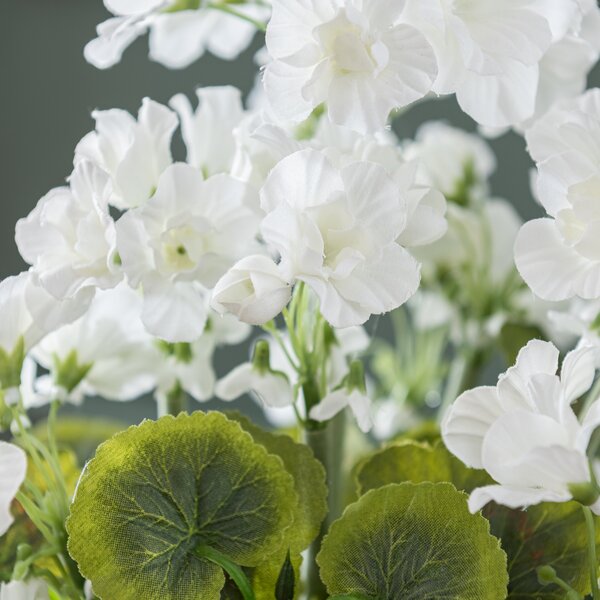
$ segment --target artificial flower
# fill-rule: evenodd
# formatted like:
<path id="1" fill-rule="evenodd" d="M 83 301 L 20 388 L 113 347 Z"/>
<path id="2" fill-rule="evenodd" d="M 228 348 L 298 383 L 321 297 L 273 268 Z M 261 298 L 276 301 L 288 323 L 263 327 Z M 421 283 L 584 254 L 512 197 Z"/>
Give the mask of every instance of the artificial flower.
<path id="1" fill-rule="evenodd" d="M 293 391 L 288 378 L 284 372 L 272 370 L 270 362 L 270 351 L 269 344 L 264 340 L 259 340 L 256 345 L 252 362 L 243 363 L 235 368 L 227 375 L 218 381 L 215 388 L 215 393 L 221 400 L 230 401 L 250 392 L 254 393 L 265 406 L 273 408 L 281 408 L 292 405 L 294 401 Z"/>
<path id="2" fill-rule="evenodd" d="M 4 535 L 13 522 L 13 518 L 10 511 L 11 505 L 13 500 L 25 478 L 27 469 L 27 460 L 25 452 L 20 448 L 12 444 L 6 442 L 0 441 L 0 536 Z"/>
<path id="3" fill-rule="evenodd" d="M 401 197 L 400 190 L 382 167 L 373 163 L 355 163 L 340 170 L 335 168 L 322 152 L 304 150 L 287 157 L 274 168 L 261 191 L 261 206 L 267 214 L 260 227 L 264 241 L 277 251 L 281 258 L 281 271 L 287 279 L 305 282 L 318 296 L 322 315 L 336 328 L 362 324 L 372 315 L 384 313 L 403 304 L 418 288 L 420 277 L 418 262 L 396 241 L 406 227 L 407 217 L 406 200 Z"/>
<path id="4" fill-rule="evenodd" d="M 235 315 L 243 322 L 256 325 L 265 323 L 276 317 L 288 303 L 291 297 L 291 286 L 284 278 L 280 268 L 268 257 L 261 255 L 254 255 L 245 258 L 234 265 L 216 284 L 212 296 L 212 307 L 220 313 L 227 311 Z"/>
<path id="5" fill-rule="evenodd" d="M 32 351 L 32 357 L 50 373 L 38 379 L 36 388 L 38 403 L 44 399 L 48 401 L 56 398 L 78 403 L 86 396 L 99 396 L 111 400 L 132 400 L 148 392 L 155 386 L 155 370 L 154 365 L 157 361 L 157 352 L 152 338 L 146 331 L 141 320 L 142 300 L 140 295 L 123 283 L 111 290 L 98 292 L 84 315 L 76 321 L 62 327 L 44 338 Z"/>
<path id="6" fill-rule="evenodd" d="M 208 401 L 213 397 L 216 379 L 212 362 L 215 350 L 221 346 L 241 344 L 250 334 L 251 328 L 247 325 L 240 322 L 232 315 L 221 316 L 211 312 L 209 316 L 208 326 L 199 339 L 191 343 L 170 344 L 163 342 L 158 342 L 158 347 L 162 352 L 162 361 L 154 367 L 157 384 L 155 394 L 159 407 L 165 406 L 168 394 L 178 386 L 197 401 L 202 402 Z"/>
<path id="7" fill-rule="evenodd" d="M 573 100 L 563 102 L 550 111 L 526 133 L 529 150 L 538 167 L 537 196 L 548 214 L 546 218 L 536 219 L 524 224 L 515 244 L 515 261 L 520 273 L 535 294 L 547 300 L 558 301 L 577 296 L 586 299 L 600 299 L 600 166 L 600 90 L 594 89 Z"/>
<path id="8" fill-rule="evenodd" d="M 16 241 L 21 255 L 33 268 L 41 283 L 50 293 L 58 298 L 70 297 L 87 288 L 113 288 L 122 277 L 115 256 L 115 230 L 108 204 L 112 189 L 108 175 L 90 161 L 81 161 L 76 166 L 70 178 L 68 187 L 56 188 L 43 197 L 28 217 L 18 220 L 16 227 Z"/>
<path id="9" fill-rule="evenodd" d="M 419 128 L 414 142 L 406 144 L 403 155 L 406 160 L 417 160 L 419 164 L 418 179 L 424 185 L 428 185 L 440 191 L 448 201 L 462 205 L 468 205 L 485 197 L 488 191 L 488 181 L 496 168 L 496 159 L 491 149 L 483 139 L 476 135 L 451 126 L 443 122 L 428 122 Z"/>
<path id="10" fill-rule="evenodd" d="M 442 425 L 442 436 L 448 449 L 470 467 L 486 470 L 498 484 L 475 489 L 469 499 L 470 510 L 476 512 L 491 500 L 513 508 L 525 507 L 543 502 L 563 502 L 573 499 L 575 490 L 594 483 L 586 451 L 591 435 L 600 422 L 600 403 L 593 404 L 580 422 L 570 405 L 588 391 L 594 381 L 597 350 L 587 346 L 576 349 L 566 356 L 559 376 L 557 375 L 559 351 L 552 343 L 534 340 L 521 350 L 515 366 L 499 377 L 497 387 L 480 387 L 466 392 L 458 398 L 449 410 Z M 592 510 L 600 512 L 600 502 Z"/>
<path id="11" fill-rule="evenodd" d="M 205 329 L 207 314 L 206 299 L 209 291 L 234 262 L 252 250 L 256 232 L 255 217 L 247 205 L 251 190 L 247 185 L 224 174 L 214 176 L 205 180 L 201 172 L 186 164 L 175 164 L 166 169 L 159 181 L 156 193 L 145 205 L 127 212 L 117 223 L 117 246 L 128 281 L 134 287 L 141 286 L 144 296 L 142 320 L 150 333 L 169 342 L 194 342 Z"/>
<path id="12" fill-rule="evenodd" d="M 440 71 L 432 89 L 439 94 L 455 93 L 461 108 L 483 126 L 504 127 L 518 123 L 532 116 L 534 112 L 539 78 L 539 64 L 552 42 L 563 37 L 578 9 L 575 0 L 565 0 L 560 3 L 534 2 L 527 0 L 512 0 L 506 3 L 493 0 L 480 0 L 476 2 L 456 2 L 452 0 L 407 0 L 406 20 L 422 31 L 434 49 Z"/>
<path id="13" fill-rule="evenodd" d="M 187 163 L 202 170 L 206 176 L 222 173 L 227 173 L 231 171 L 236 153 L 236 140 L 235 131 L 246 115 L 242 103 L 240 90 L 231 86 L 199 88 L 196 92 L 199 104 L 194 112 L 187 97 L 180 93 L 171 99 L 170 106 L 177 111 L 180 119 L 182 134 L 187 151 Z"/>
<path id="14" fill-rule="evenodd" d="M 121 209 L 131 208 L 143 204 L 154 192 L 161 174 L 172 163 L 171 148 L 171 140 L 178 123 L 176 114 L 164 106 L 146 97 L 139 111 L 137 120 L 127 111 L 117 109 L 93 111 L 92 115 L 96 122 L 96 129 L 85 136 L 78 144 L 75 151 L 75 165 L 84 160 L 91 161 L 109 174 L 112 184 L 112 193 L 109 199 L 111 204 Z"/>
<path id="15" fill-rule="evenodd" d="M 374 425 L 371 415 L 371 401 L 367 394 L 363 366 L 360 361 L 356 360 L 351 363 L 348 373 L 342 382 L 339 388 L 330 392 L 316 405 L 309 410 L 309 418 L 321 422 L 327 422 L 343 410 L 349 407 L 353 414 L 361 431 L 368 433 Z"/>
<path id="16" fill-rule="evenodd" d="M 97 26 L 97 37 L 87 44 L 84 51 L 85 59 L 98 68 L 106 69 L 120 62 L 124 50 L 139 37 L 149 31 L 150 58 L 172 69 L 184 68 L 202 56 L 207 50 L 224 60 L 233 60 L 250 44 L 256 32 L 256 28 L 251 22 L 223 11 L 206 6 L 199 0 L 150 0 L 146 2 L 119 2 L 105 0 L 105 6 L 114 16 Z M 235 7 L 243 16 L 260 21 L 267 19 L 270 10 L 267 5 L 241 5 Z"/>
<path id="17" fill-rule="evenodd" d="M 79 318 L 86 310 L 93 296 L 93 290 L 84 290 L 72 298 L 65 300 L 58 300 L 39 285 L 36 275 L 29 270 L 16 276 L 5 278 L 0 284 L 0 313 L 2 317 L 0 324 L 0 360 L 2 364 L 3 379 L 0 383 L 0 389 L 11 390 L 18 388 L 20 384 L 24 358 L 31 348 L 48 334 L 63 325 Z"/>
<path id="18" fill-rule="evenodd" d="M 405 5 L 404 0 L 274 0 L 272 16 L 267 28 L 266 43 L 272 61 L 265 68 L 264 83 L 270 105 L 279 117 L 299 122 L 307 118 L 318 105 L 325 102 L 329 116 L 335 123 L 344 125 L 363 133 L 383 128 L 392 109 L 405 106 L 423 97 L 429 92 L 437 74 L 437 68 L 433 50 L 420 31 L 403 23 L 397 24 Z"/>

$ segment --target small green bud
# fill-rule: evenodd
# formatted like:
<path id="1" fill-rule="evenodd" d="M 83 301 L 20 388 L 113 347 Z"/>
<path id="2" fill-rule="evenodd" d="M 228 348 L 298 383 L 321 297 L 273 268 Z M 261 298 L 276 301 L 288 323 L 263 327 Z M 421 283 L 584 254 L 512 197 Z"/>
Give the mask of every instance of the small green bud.
<path id="1" fill-rule="evenodd" d="M 79 365 L 77 353 L 73 348 L 63 361 L 56 355 L 53 356 L 55 371 L 54 376 L 55 384 L 70 393 L 78 386 L 88 373 L 94 364 L 90 363 Z"/>
<path id="2" fill-rule="evenodd" d="M 19 581 L 24 580 L 27 576 L 29 572 L 30 564 L 27 560 L 23 562 L 17 562 L 14 566 L 11 579 Z"/>
<path id="3" fill-rule="evenodd" d="M 156 344 L 161 351 L 166 355 L 170 357 L 174 357 L 177 362 L 188 364 L 192 362 L 194 356 L 191 344 L 184 342 L 172 343 L 161 340 L 157 340 Z"/>
<path id="4" fill-rule="evenodd" d="M 21 543 L 17 548 L 16 556 L 18 561 L 23 561 L 28 559 L 31 555 L 33 551 L 32 546 L 26 543 Z"/>
<path id="5" fill-rule="evenodd" d="M 19 387 L 21 382 L 21 373 L 25 356 L 25 345 L 23 337 L 20 337 L 15 346 L 10 353 L 0 347 L 0 388 L 7 389 Z"/>
<path id="6" fill-rule="evenodd" d="M 265 340 L 259 340 L 256 344 L 254 348 L 252 363 L 254 370 L 260 374 L 264 374 L 271 371 L 270 362 L 270 348 L 268 342 Z"/>
<path id="7" fill-rule="evenodd" d="M 348 374 L 344 380 L 344 385 L 348 391 L 357 390 L 365 394 L 366 390 L 366 385 L 363 362 L 359 360 L 353 360 L 350 365 L 350 369 Z"/>
<path id="8" fill-rule="evenodd" d="M 555 569 L 549 565 L 543 565 L 545 566 L 538 567 L 536 571 L 538 580 L 540 584 L 544 586 L 552 584 L 556 581 L 557 574 Z"/>
<path id="9" fill-rule="evenodd" d="M 592 506 L 600 497 L 600 490 L 596 484 L 592 482 L 588 482 L 584 483 L 569 484 L 569 490 L 572 495 L 574 500 L 585 506 Z"/>

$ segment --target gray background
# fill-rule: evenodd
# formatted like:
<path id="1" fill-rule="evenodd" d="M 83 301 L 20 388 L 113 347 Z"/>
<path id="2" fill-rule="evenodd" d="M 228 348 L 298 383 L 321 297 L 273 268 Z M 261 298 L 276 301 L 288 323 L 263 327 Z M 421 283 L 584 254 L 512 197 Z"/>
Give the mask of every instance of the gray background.
<path id="1" fill-rule="evenodd" d="M 209 55 L 182 71 L 171 71 L 147 59 L 147 38 L 140 39 L 127 50 L 121 63 L 110 70 L 100 71 L 85 62 L 82 52 L 84 44 L 94 36 L 96 24 L 108 17 L 101 0 L 0 0 L 0 155 L 2 216 L 0 220 L 0 279 L 20 271 L 24 266 L 14 243 L 14 225 L 17 219 L 26 215 L 47 191 L 63 182 L 70 172 L 75 144 L 94 126 L 89 113 L 95 108 L 123 108 L 136 113 L 144 95 L 164 103 L 178 91 L 191 95 L 197 86 L 235 84 L 246 92 L 251 88 L 255 73 L 252 54 L 262 45 L 258 35 L 252 48 L 235 62 L 222 61 Z M 528 183 L 528 174 L 531 164 L 520 136 L 509 134 L 491 143 L 500 163 L 492 182 L 494 194 L 511 200 L 526 219 L 535 216 L 541 211 L 532 201 Z M 412 136 L 421 123 L 430 119 L 444 119 L 467 129 L 474 129 L 474 123 L 459 111 L 453 98 L 416 105 L 403 116 L 396 128 L 402 137 Z M 113 410 L 95 400 L 86 404 L 86 410 L 99 413 L 114 412 L 129 420 L 134 420 L 148 409 L 138 402 Z M 226 362 L 222 353 L 216 357 L 218 370 L 222 371 L 242 356 L 228 353 Z M 591 78 L 591 85 L 600 84 L 600 69 L 596 68 Z"/>

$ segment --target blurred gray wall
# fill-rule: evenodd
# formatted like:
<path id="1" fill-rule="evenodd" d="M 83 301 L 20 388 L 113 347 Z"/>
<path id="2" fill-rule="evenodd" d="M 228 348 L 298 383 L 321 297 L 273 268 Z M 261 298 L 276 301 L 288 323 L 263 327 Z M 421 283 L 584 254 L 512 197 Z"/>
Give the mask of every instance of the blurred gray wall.
<path id="1" fill-rule="evenodd" d="M 253 52 L 262 44 L 258 38 L 253 47 L 235 62 L 225 62 L 208 55 L 186 70 L 170 71 L 147 59 L 147 38 L 139 39 L 125 54 L 122 63 L 107 71 L 100 71 L 85 62 L 82 52 L 84 44 L 94 36 L 95 25 L 108 17 L 101 0 L 0 0 L 0 158 L 2 215 L 0 219 L 0 279 L 24 268 L 14 243 L 14 225 L 17 219 L 28 214 L 40 197 L 53 187 L 61 184 L 70 172 L 75 144 L 94 126 L 89 113 L 95 108 L 123 108 L 135 113 L 145 95 L 164 103 L 175 93 L 184 92 L 190 95 L 197 86 L 233 84 L 248 92 L 254 80 Z M 493 180 L 493 192 L 512 201 L 524 217 L 531 218 L 541 212 L 532 201 L 528 183 L 528 174 L 531 164 L 524 148 L 524 141 L 513 133 L 491 142 L 499 158 L 499 169 Z M 444 119 L 467 129 L 474 129 L 474 123 L 459 111 L 453 98 L 417 105 L 405 114 L 396 127 L 401 136 L 412 136 L 422 122 L 431 119 Z M 240 350 L 235 356 L 217 357 L 219 370 L 240 359 L 245 350 Z M 596 69 L 591 81 L 600 84 L 600 69 Z M 136 404 L 126 409 L 135 421 Z M 94 411 L 103 412 L 106 407 L 98 406 Z"/>

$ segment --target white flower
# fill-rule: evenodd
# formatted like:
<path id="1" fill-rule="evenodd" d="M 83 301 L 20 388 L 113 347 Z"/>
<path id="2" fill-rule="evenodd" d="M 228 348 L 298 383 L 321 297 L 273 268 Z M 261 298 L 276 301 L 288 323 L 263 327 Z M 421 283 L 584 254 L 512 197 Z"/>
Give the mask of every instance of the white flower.
<path id="1" fill-rule="evenodd" d="M 198 340 L 190 344 L 183 343 L 173 344 L 160 343 L 159 347 L 163 350 L 163 361 L 155 367 L 157 375 L 157 388 L 155 392 L 159 405 L 166 405 L 167 395 L 178 385 L 193 398 L 200 402 L 208 401 L 213 397 L 216 378 L 212 363 L 214 352 L 221 345 L 238 345 L 249 336 L 251 329 L 248 325 L 241 323 L 231 315 L 220 316 L 213 313 L 209 318 L 209 325 L 206 330 Z"/>
<path id="2" fill-rule="evenodd" d="M 10 512 L 11 504 L 21 485 L 25 479 L 27 468 L 27 459 L 24 451 L 15 445 L 0 441 L 0 536 L 4 535 L 14 520 Z"/>
<path id="3" fill-rule="evenodd" d="M 292 405 L 294 401 L 293 391 L 289 380 L 284 372 L 272 370 L 270 362 L 270 348 L 268 342 L 264 340 L 259 340 L 254 349 L 254 354 L 252 362 L 244 363 L 235 368 L 218 382 L 215 388 L 215 394 L 222 400 L 231 401 L 249 392 L 254 393 L 265 407 L 282 408 Z"/>
<path id="4" fill-rule="evenodd" d="M 349 407 L 352 411 L 356 419 L 360 429 L 365 433 L 371 430 L 373 423 L 370 412 L 371 408 L 371 401 L 366 394 L 362 393 L 356 389 L 349 392 L 343 388 L 329 393 L 320 403 L 311 409 L 309 415 L 312 419 L 322 422 L 330 420 L 341 411 Z"/>
<path id="5" fill-rule="evenodd" d="M 83 160 L 88 160 L 96 164 L 110 175 L 113 188 L 109 203 L 122 209 L 138 206 L 144 203 L 155 191 L 160 175 L 172 163 L 171 148 L 171 138 L 178 124 L 176 114 L 166 107 L 145 97 L 139 111 L 137 120 L 128 112 L 118 109 L 95 111 L 91 114 L 96 122 L 96 130 L 85 136 L 79 143 L 75 151 L 75 164 Z"/>
<path id="6" fill-rule="evenodd" d="M 407 224 L 407 206 L 398 188 L 382 167 L 372 163 L 356 163 L 340 170 L 336 169 L 321 152 L 306 150 L 287 157 L 274 168 L 261 192 L 261 206 L 267 214 L 260 227 L 264 240 L 281 254 L 281 270 L 292 279 L 305 282 L 319 298 L 322 315 L 335 327 L 346 327 L 363 323 L 373 314 L 381 314 L 401 305 L 417 290 L 420 279 L 419 266 L 409 253 L 396 242 Z"/>
<path id="7" fill-rule="evenodd" d="M 549 112 L 528 131 L 527 140 L 530 153 L 538 165 L 537 194 L 550 218 L 532 220 L 522 227 L 515 246 L 515 260 L 521 274 L 534 293 L 544 299 L 556 301 L 578 296 L 585 299 L 600 299 L 600 160 L 600 90 L 595 89 L 574 100 L 561 103 Z"/>
<path id="8" fill-rule="evenodd" d="M 85 314 L 78 320 L 61 328 L 45 337 L 32 351 L 32 357 L 51 374 L 37 381 L 37 390 L 41 397 L 45 394 L 47 402 L 52 399 L 47 393 L 58 392 L 63 399 L 78 402 L 85 396 L 97 395 L 110 400 L 132 400 L 150 391 L 155 385 L 154 365 L 157 361 L 157 352 L 152 338 L 146 331 L 141 321 L 142 301 L 140 295 L 123 284 L 112 290 L 99 291 Z"/>
<path id="9" fill-rule="evenodd" d="M 562 306 L 557 307 L 554 302 L 550 305 L 554 308 L 548 311 L 547 317 L 556 332 L 555 335 L 560 335 L 564 338 L 568 336 L 571 342 L 575 339 L 579 339 L 581 344 L 594 346 L 600 349 L 600 300 L 586 301 L 574 297 L 561 311 Z M 546 303 L 547 307 L 551 303 Z"/>
<path id="10" fill-rule="evenodd" d="M 170 342 L 191 342 L 197 340 L 204 329 L 207 316 L 206 298 L 208 292 L 233 263 L 253 249 L 253 242 L 256 231 L 254 214 L 247 207 L 250 191 L 247 185 L 223 174 L 204 180 L 201 172 L 186 164 L 174 164 L 161 175 L 156 193 L 145 205 L 127 212 L 117 223 L 117 246 L 129 283 L 134 287 L 141 286 L 144 294 L 143 322 L 150 333 Z"/>
<path id="11" fill-rule="evenodd" d="M 38 284 L 37 277 L 29 270 L 17 276 L 7 278 L 0 283 L 0 313 L 3 317 L 0 321 L 0 359 L 3 363 L 3 374 L 9 379 L 0 382 L 0 388 L 9 389 L 18 387 L 24 358 L 31 348 L 48 334 L 61 326 L 78 318 L 85 312 L 93 296 L 93 290 L 84 290 L 71 299 L 57 300 Z"/>
<path id="12" fill-rule="evenodd" d="M 84 53 L 86 60 L 98 68 L 105 69 L 119 62 L 125 49 L 138 37 L 150 30 L 150 58 L 172 69 L 184 68 L 202 56 L 207 50 L 222 59 L 233 60 L 250 44 L 256 32 L 254 25 L 240 18 L 219 10 L 201 7 L 204 2 L 191 0 L 183 4 L 177 0 L 153 0 L 133 2 L 119 2 L 105 0 L 106 8 L 115 16 L 97 26 L 98 37 L 87 44 Z M 263 21 L 268 17 L 270 7 L 254 5 L 236 5 L 236 10 L 250 18 Z"/>
<path id="13" fill-rule="evenodd" d="M 88 161 L 82 161 L 75 167 L 68 186 L 54 189 L 39 201 L 35 209 L 25 218 L 18 221 L 16 227 L 16 241 L 22 257 L 32 266 L 41 283 L 50 293 L 58 298 L 72 297 L 84 288 L 110 288 L 117 284 L 122 277 L 114 256 L 115 244 L 115 234 L 114 223 L 108 212 L 108 203 L 111 193 L 110 179 L 103 171 Z"/>
<path id="14" fill-rule="evenodd" d="M 203 171 L 205 176 L 230 172 L 236 153 L 236 140 L 234 132 L 245 117 L 240 91 L 231 86 L 201 88 L 197 90 L 198 106 L 194 113 L 188 98 L 180 93 L 171 99 L 170 106 L 178 112 L 180 118 L 182 134 L 187 150 L 187 163 Z"/>
<path id="15" fill-rule="evenodd" d="M 44 580 L 40 579 L 30 579 L 26 581 L 14 581 L 0 584 L 0 600 L 49 600 L 48 586 Z"/>
<path id="16" fill-rule="evenodd" d="M 437 73 L 436 63 L 432 48 L 418 30 L 405 24 L 396 24 L 404 8 L 405 0 L 274 0 L 272 17 L 267 28 L 267 47 L 273 61 L 266 66 L 264 83 L 269 101 L 274 111 L 282 118 L 301 122 L 318 105 L 325 102 L 331 120 L 364 133 L 383 128 L 392 109 L 405 106 L 425 96 L 430 90 Z"/>
<path id="17" fill-rule="evenodd" d="M 288 281 L 284 278 L 278 265 L 274 263 L 272 259 L 261 255 L 254 255 L 245 258 L 234 265 L 216 284 L 212 296 L 212 307 L 219 312 L 229 311 L 237 316 L 241 321 L 256 325 L 263 324 L 275 318 L 288 303 L 291 297 L 291 287 Z"/>
<path id="18" fill-rule="evenodd" d="M 420 165 L 419 176 L 421 183 L 432 186 L 440 191 L 450 201 L 463 204 L 482 199 L 488 191 L 488 180 L 496 168 L 496 158 L 487 143 L 480 137 L 442 122 L 428 122 L 419 128 L 415 141 L 407 144 L 404 150 L 405 160 L 418 160 Z"/>
<path id="19" fill-rule="evenodd" d="M 474 490 L 468 503 L 473 513 L 492 500 L 513 508 L 530 506 L 542 502 L 563 502 L 573 498 L 573 486 L 591 484 L 592 476 L 586 451 L 591 435 L 600 422 L 600 403 L 595 402 L 580 423 L 571 405 L 593 385 L 597 350 L 584 346 L 568 354 L 564 361 L 560 375 L 556 375 L 560 353 L 551 343 L 534 340 L 521 350 L 516 365 L 501 376 L 496 387 L 482 387 L 463 393 L 449 410 L 442 425 L 442 435 L 447 448 L 468 466 L 485 470 L 499 483 Z M 600 511 L 599 505 L 593 510 Z"/>
<path id="20" fill-rule="evenodd" d="M 552 42 L 563 36 L 577 11 L 577 4 L 572 0 L 563 0 L 559 3 L 546 1 L 514 0 L 499 2 L 495 0 L 408 0 L 405 19 L 423 32 L 433 47 L 439 64 L 439 74 L 433 90 L 441 94 L 455 93 L 462 109 L 482 125 L 490 127 L 502 127 L 521 122 L 533 115 L 539 79 L 539 63 Z"/>

